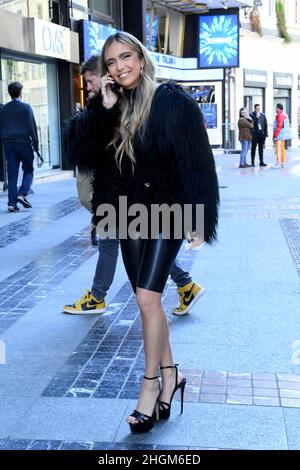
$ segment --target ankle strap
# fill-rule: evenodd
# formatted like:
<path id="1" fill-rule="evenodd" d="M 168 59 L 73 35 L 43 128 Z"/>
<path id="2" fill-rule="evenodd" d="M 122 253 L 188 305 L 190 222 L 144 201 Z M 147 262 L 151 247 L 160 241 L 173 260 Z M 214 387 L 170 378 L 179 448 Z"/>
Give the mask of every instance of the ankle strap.
<path id="1" fill-rule="evenodd" d="M 178 384 L 178 367 L 177 369 L 178 364 L 175 364 L 171 366 L 164 366 L 160 367 L 160 370 L 167 369 L 175 368 L 176 375 L 175 376 L 176 388 Z"/>
<path id="2" fill-rule="evenodd" d="M 158 378 L 158 376 L 152 377 L 148 377 L 144 375 L 144 379 L 149 380 L 159 379 Z"/>
<path id="3" fill-rule="evenodd" d="M 166 369 L 173 368 L 177 369 L 178 364 L 175 364 L 171 366 L 164 366 L 160 367 L 160 370 Z"/>

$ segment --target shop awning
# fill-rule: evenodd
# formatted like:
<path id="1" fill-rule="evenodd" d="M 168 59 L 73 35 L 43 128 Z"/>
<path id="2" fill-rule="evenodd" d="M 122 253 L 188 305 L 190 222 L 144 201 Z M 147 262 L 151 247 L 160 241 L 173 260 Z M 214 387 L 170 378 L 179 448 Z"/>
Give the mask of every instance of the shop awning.
<path id="1" fill-rule="evenodd" d="M 179 11 L 183 13 L 197 13 L 206 12 L 210 10 L 217 9 L 239 8 L 248 7 L 252 7 L 258 3 L 254 0 L 167 0 L 163 1 L 157 0 L 152 0 L 152 3 L 155 8 L 155 4 L 162 6 L 166 6 L 172 9 Z"/>

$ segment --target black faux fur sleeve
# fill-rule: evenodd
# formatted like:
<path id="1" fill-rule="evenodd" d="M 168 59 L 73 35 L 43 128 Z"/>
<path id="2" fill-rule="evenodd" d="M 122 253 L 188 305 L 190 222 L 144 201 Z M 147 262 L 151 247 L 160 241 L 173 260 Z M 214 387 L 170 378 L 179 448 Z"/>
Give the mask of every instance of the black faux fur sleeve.
<path id="1" fill-rule="evenodd" d="M 118 103 L 110 109 L 105 108 L 102 103 L 102 96 L 99 94 L 91 99 L 87 107 L 82 111 L 70 119 L 66 124 L 63 131 L 64 137 L 64 149 L 69 160 L 73 165 L 78 167 L 79 171 L 84 172 L 97 168 L 102 155 L 113 136 L 114 130 L 118 122 L 119 114 L 119 108 Z"/>
<path id="2" fill-rule="evenodd" d="M 203 116 L 196 102 L 180 87 L 172 83 L 167 83 L 158 87 L 154 96 L 150 127 L 155 129 L 154 137 L 160 154 L 168 158 L 168 164 L 176 167 L 176 171 L 180 173 L 183 183 L 183 192 L 182 199 L 185 204 L 204 204 L 204 234 L 206 242 L 211 243 L 215 240 L 218 221 L 219 191 L 214 159 L 204 124 Z"/>

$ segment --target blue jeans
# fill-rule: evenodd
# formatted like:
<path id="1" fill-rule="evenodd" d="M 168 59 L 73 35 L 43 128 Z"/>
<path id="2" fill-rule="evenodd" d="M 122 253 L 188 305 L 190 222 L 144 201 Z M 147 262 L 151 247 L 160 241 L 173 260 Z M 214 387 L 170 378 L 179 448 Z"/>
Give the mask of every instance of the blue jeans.
<path id="1" fill-rule="evenodd" d="M 181 268 L 176 259 L 175 260 L 172 267 L 170 272 L 170 276 L 172 280 L 177 286 L 177 287 L 181 287 L 193 281 L 189 273 Z"/>
<path id="2" fill-rule="evenodd" d="M 99 255 L 91 291 L 94 296 L 98 299 L 104 298 L 111 285 L 113 281 L 116 268 L 119 248 L 119 239 L 98 239 L 98 245 Z"/>
<path id="3" fill-rule="evenodd" d="M 242 147 L 240 157 L 240 165 L 246 163 L 246 157 L 250 147 L 251 141 L 249 140 L 244 140 L 246 141 L 241 141 L 241 145 Z"/>
<path id="4" fill-rule="evenodd" d="M 16 204 L 18 195 L 27 196 L 31 186 L 33 178 L 33 164 L 34 156 L 31 144 L 21 143 L 4 143 L 5 156 L 7 161 L 8 190 L 8 204 L 13 206 Z M 20 163 L 22 163 L 23 177 L 20 189 L 17 192 L 17 183 Z"/>

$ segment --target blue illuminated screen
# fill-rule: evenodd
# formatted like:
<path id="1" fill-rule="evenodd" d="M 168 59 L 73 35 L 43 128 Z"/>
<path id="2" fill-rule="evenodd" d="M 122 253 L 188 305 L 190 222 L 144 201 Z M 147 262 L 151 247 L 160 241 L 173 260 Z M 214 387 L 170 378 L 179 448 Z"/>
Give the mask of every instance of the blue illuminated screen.
<path id="1" fill-rule="evenodd" d="M 151 43 L 150 50 L 155 51 L 157 47 L 158 24 L 158 17 L 154 15 L 153 19 L 152 26 Z M 147 47 L 149 47 L 150 25 L 151 16 L 148 12 L 146 15 L 146 43 Z"/>
<path id="2" fill-rule="evenodd" d="M 90 21 L 84 20 L 83 25 L 84 47 L 84 62 L 88 59 L 93 55 L 100 55 L 102 49 L 105 41 L 110 35 L 118 33 L 115 28 Z"/>
<path id="3" fill-rule="evenodd" d="M 239 21 L 238 14 L 199 15 L 199 33 L 198 62 L 200 68 L 233 67 L 239 67 Z"/>

